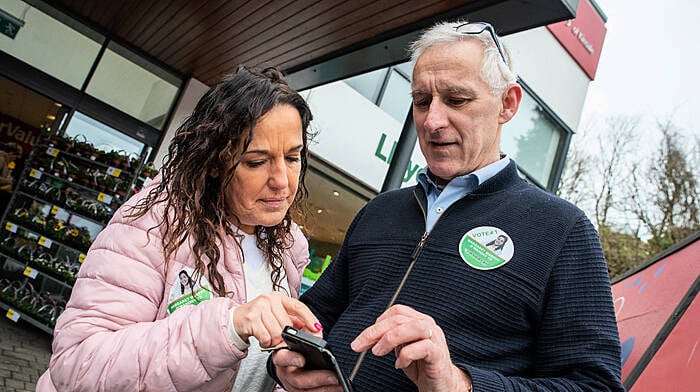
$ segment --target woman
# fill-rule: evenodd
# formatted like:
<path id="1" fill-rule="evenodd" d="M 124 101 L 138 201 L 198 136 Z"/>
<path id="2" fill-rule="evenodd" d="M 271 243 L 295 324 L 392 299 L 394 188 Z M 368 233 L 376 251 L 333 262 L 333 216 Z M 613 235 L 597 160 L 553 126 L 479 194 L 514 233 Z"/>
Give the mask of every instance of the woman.
<path id="1" fill-rule="evenodd" d="M 38 382 L 38 390 L 173 391 L 230 391 L 235 381 L 235 390 L 271 390 L 274 384 L 265 374 L 266 354 L 259 348 L 280 345 L 283 325 L 295 325 L 317 333 L 322 327 L 306 307 L 297 301 L 303 269 L 308 262 L 308 243 L 292 219 L 306 193 L 303 182 L 307 164 L 308 129 L 312 114 L 303 99 L 285 83 L 280 73 L 271 68 L 259 72 L 240 67 L 237 73 L 210 89 L 199 102 L 190 118 L 177 130 L 159 177 L 118 211 L 93 244 L 79 272 L 69 303 L 56 325 L 50 367 Z M 180 289 L 182 270 L 194 282 L 189 294 L 170 300 L 169 292 Z"/>
<path id="2" fill-rule="evenodd" d="M 499 235 L 497 238 L 490 242 L 484 245 L 495 253 L 500 254 L 508 240 L 508 237 L 504 235 Z"/>
<path id="3" fill-rule="evenodd" d="M 168 303 L 172 303 L 176 299 L 191 295 L 194 291 L 195 284 L 189 275 L 188 271 L 183 269 L 178 274 L 180 282 L 179 286 L 176 284 L 172 286 L 168 300 Z"/>

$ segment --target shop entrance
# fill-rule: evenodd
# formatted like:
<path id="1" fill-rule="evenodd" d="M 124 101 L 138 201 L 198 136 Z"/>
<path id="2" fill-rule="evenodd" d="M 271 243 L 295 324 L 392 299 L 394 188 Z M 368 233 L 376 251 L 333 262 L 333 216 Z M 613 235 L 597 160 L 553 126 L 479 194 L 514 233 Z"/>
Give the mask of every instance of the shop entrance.
<path id="1" fill-rule="evenodd" d="M 17 186 L 17 180 L 24 166 L 24 161 L 38 140 L 41 129 L 52 126 L 60 112 L 62 105 L 0 75 L 0 148 L 4 150 L 15 150 L 18 146 L 22 154 L 12 162 L 3 162 L 10 165 L 7 172 L 14 182 L 8 186 L 3 187 L 0 191 L 0 217 L 8 206 L 11 193 Z"/>

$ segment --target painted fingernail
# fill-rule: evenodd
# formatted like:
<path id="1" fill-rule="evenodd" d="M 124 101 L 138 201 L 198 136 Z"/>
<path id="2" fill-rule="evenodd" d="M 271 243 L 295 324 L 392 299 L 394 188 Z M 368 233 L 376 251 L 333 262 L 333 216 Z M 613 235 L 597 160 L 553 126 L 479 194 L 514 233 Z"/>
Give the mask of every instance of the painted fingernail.
<path id="1" fill-rule="evenodd" d="M 318 323 L 314 323 L 314 327 L 315 327 L 317 331 L 321 331 L 323 330 L 323 326 L 320 323 L 316 322 Z"/>

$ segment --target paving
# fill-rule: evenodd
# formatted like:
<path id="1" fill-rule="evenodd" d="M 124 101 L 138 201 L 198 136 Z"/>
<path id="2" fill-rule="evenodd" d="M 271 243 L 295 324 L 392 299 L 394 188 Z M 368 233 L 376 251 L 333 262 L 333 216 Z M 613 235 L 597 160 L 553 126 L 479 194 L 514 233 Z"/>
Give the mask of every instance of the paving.
<path id="1" fill-rule="evenodd" d="M 47 369 L 51 353 L 51 343 L 52 337 L 47 333 L 21 320 L 17 323 L 5 317 L 0 317 L 0 392 L 14 392 L 35 391 L 38 378 Z"/>

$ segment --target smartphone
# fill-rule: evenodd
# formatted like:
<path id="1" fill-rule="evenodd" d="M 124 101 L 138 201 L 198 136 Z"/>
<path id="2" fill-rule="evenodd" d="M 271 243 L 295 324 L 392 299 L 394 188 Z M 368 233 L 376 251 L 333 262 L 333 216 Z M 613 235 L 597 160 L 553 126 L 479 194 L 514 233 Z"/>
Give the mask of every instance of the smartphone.
<path id="1" fill-rule="evenodd" d="M 286 326 L 282 332 L 282 336 L 290 350 L 301 353 L 305 357 L 306 363 L 304 368 L 309 369 L 321 369 L 334 371 L 344 392 L 353 392 L 351 383 L 343 373 L 336 359 L 332 353 L 326 341 L 311 334 L 295 328 L 291 326 Z"/>

